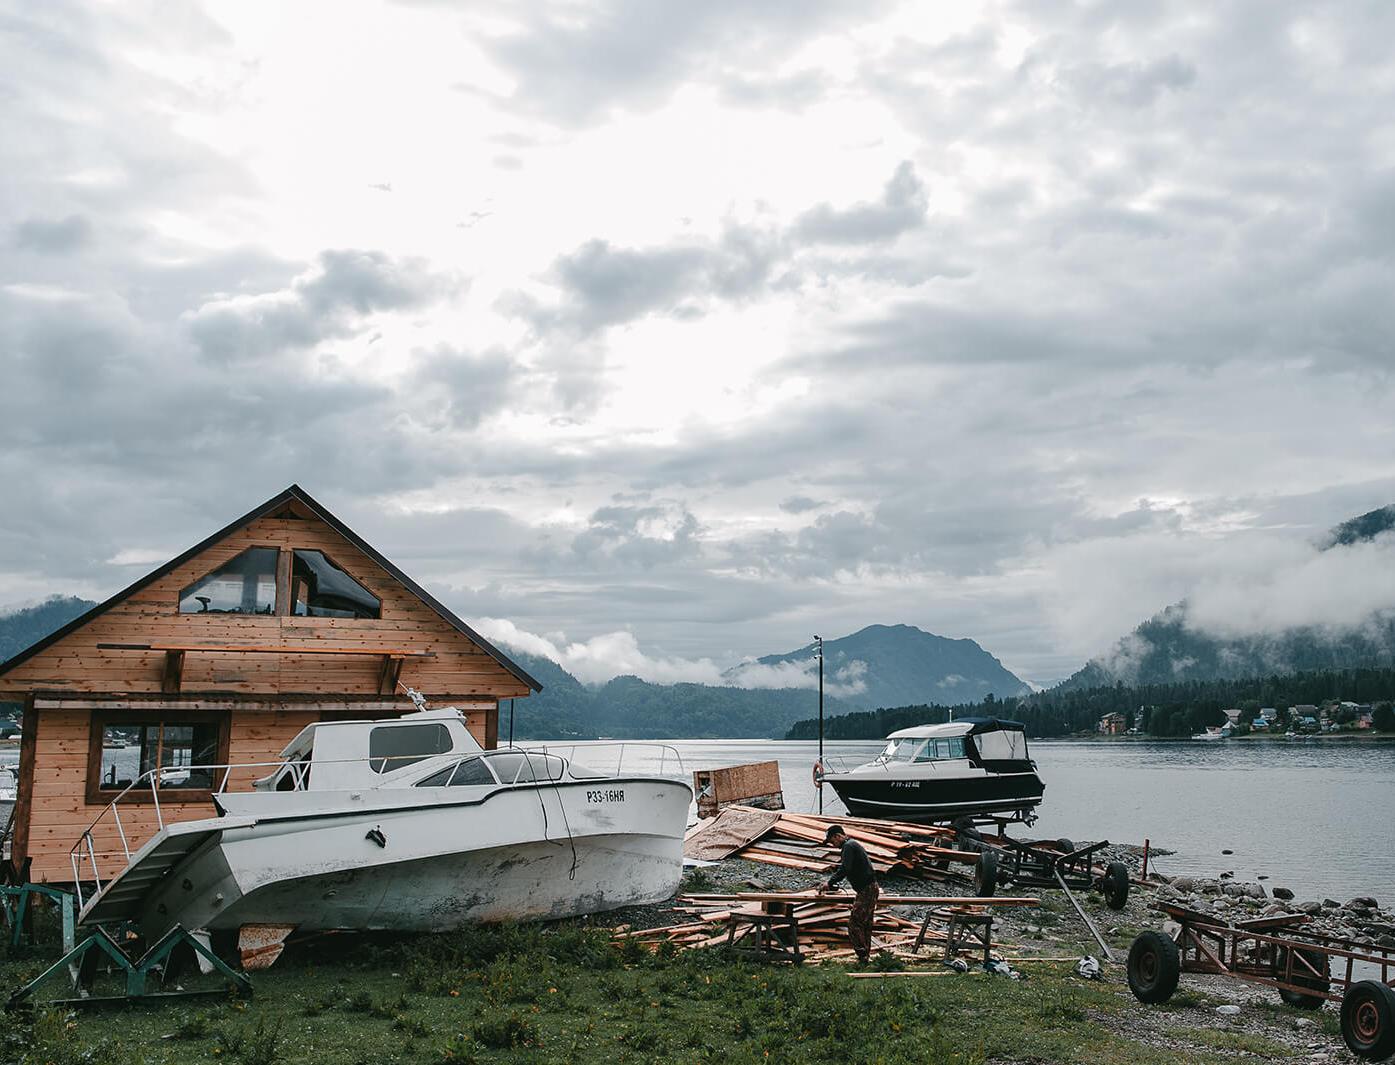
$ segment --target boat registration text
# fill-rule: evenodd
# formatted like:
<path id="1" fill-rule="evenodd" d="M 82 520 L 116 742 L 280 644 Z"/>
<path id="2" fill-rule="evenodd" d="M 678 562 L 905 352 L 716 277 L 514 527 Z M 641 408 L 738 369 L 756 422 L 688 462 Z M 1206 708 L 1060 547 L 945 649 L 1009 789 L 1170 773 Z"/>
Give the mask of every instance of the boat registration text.
<path id="1" fill-rule="evenodd" d="M 587 802 L 595 804 L 625 802 L 625 789 L 595 789 L 587 791 Z"/>

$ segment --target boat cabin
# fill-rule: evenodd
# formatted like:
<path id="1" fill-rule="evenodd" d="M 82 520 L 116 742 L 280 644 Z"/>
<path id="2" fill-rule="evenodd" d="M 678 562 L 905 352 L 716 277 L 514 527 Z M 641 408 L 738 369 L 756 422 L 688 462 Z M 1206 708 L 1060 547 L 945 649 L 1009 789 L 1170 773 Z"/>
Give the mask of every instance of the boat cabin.
<path id="1" fill-rule="evenodd" d="M 1031 765 L 1024 724 L 997 718 L 970 717 L 942 724 L 915 726 L 890 733 L 888 744 L 877 761 L 883 763 L 918 763 L 966 759 L 984 768 L 999 771 Z"/>
<path id="2" fill-rule="evenodd" d="M 95 830 L 96 845 L 117 853 L 140 846 L 163 824 L 215 816 L 214 793 L 250 791 L 287 748 L 303 740 L 326 787 L 344 773 L 328 752 L 370 721 L 414 713 L 407 686 L 422 692 L 432 707 L 456 707 L 452 720 L 368 733 L 368 753 L 389 763 L 404 753 L 393 746 L 449 733 L 448 750 L 496 747 L 500 701 L 528 696 L 541 685 L 299 487 L 293 485 L 0 666 L 0 699 L 24 703 L 19 779 L 11 832 L 11 873 L 40 882 L 72 881 L 71 847 L 117 795 L 139 780 L 122 801 L 124 842 L 108 820 Z"/>

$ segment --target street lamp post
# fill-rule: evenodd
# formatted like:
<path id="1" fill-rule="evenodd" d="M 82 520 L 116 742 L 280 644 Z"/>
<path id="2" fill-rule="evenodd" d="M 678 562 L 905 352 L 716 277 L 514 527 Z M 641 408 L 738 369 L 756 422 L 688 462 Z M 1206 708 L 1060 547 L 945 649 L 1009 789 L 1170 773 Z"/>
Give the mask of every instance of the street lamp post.
<path id="1" fill-rule="evenodd" d="M 823 641 L 821 636 L 814 635 L 815 654 L 818 661 L 819 679 L 819 709 L 818 716 L 819 724 L 818 737 L 819 741 L 818 752 L 818 764 L 822 775 L 824 752 L 824 680 Z M 819 813 L 823 814 L 823 791 L 821 783 L 818 792 L 818 805 Z"/>

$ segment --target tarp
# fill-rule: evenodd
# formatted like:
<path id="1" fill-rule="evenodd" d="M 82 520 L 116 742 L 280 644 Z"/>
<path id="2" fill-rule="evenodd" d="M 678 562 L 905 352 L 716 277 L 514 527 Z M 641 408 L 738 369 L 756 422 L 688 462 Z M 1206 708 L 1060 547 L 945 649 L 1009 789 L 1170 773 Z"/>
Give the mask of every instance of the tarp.
<path id="1" fill-rule="evenodd" d="M 686 837 L 684 845 L 684 857 L 706 861 L 712 861 L 724 859 L 761 836 L 780 818 L 779 813 L 742 807 L 729 807 Z"/>

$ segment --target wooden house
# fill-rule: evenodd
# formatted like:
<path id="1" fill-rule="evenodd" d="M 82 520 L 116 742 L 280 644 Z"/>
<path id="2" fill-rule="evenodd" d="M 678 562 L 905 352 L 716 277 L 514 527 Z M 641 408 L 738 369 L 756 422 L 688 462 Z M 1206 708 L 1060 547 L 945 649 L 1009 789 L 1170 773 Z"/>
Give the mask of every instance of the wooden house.
<path id="1" fill-rule="evenodd" d="M 212 793 L 224 783 L 221 773 L 195 767 L 270 762 L 305 725 L 321 720 L 392 717 L 412 710 L 406 686 L 422 691 L 431 707 L 455 706 L 467 713 L 468 727 L 486 749 L 497 745 L 500 700 L 526 696 L 542 686 L 297 486 L 292 486 L 0 666 L 0 699 L 23 702 L 20 769 L 10 852 L 16 867 L 31 860 L 30 880 L 73 881 L 70 849 L 114 797 L 140 775 L 160 766 L 158 795 L 137 787 L 123 801 L 123 827 L 132 850 L 156 831 L 155 803 L 167 822 L 214 816 Z M 225 787 L 243 790 L 270 768 L 248 767 L 231 772 Z M 121 840 L 100 838 L 98 849 L 119 851 Z"/>

